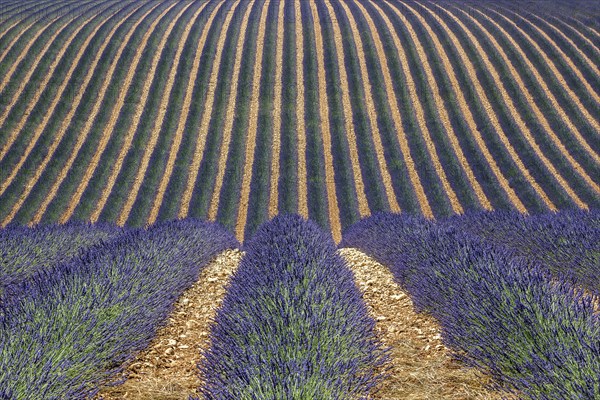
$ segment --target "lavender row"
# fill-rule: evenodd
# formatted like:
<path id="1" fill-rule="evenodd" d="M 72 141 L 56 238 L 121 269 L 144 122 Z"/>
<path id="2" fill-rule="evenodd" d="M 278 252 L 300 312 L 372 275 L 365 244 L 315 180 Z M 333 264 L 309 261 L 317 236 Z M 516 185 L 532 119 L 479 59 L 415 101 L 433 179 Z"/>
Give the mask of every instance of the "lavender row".
<path id="1" fill-rule="evenodd" d="M 600 363 L 600 322 L 594 312 L 595 298 L 570 283 L 552 279 L 549 269 L 534 258 L 525 258 L 506 247 L 499 246 L 466 233 L 463 228 L 429 221 L 417 217 L 380 213 L 353 226 L 345 233 L 342 246 L 358 248 L 389 266 L 398 282 L 409 292 L 418 310 L 432 314 L 441 323 L 444 342 L 467 364 L 477 367 L 493 376 L 501 389 L 528 399 L 577 399 L 598 398 L 600 394 L 600 378 L 597 373 Z"/>
<path id="2" fill-rule="evenodd" d="M 351 272 L 337 253 L 332 237 L 312 222 L 290 215 L 276 218 L 260 227 L 253 238 L 245 244 L 246 254 L 233 278 L 210 335 L 211 347 L 205 354 L 205 362 L 200 366 L 205 383 L 202 391 L 207 399 L 289 399 L 293 398 L 330 399 L 361 398 L 369 393 L 381 377 L 381 370 L 387 359 L 386 351 L 375 337 L 373 320 L 368 314 Z"/>
<path id="3" fill-rule="evenodd" d="M 55 225 L 39 226 L 31 228 L 20 226 L 10 226 L 0 231 L 0 294 L 4 287 L 10 284 L 16 284 L 41 271 L 60 263 L 65 263 L 75 258 L 92 246 L 115 238 L 125 233 L 125 229 L 108 224 L 93 224 L 75 222 L 71 222 L 64 225 Z"/>
<path id="4" fill-rule="evenodd" d="M 37 399 L 80 399 L 90 397 L 97 393 L 99 385 L 105 382 L 121 370 L 124 363 L 149 344 L 157 329 L 166 319 L 179 295 L 196 280 L 201 269 L 220 251 L 238 246 L 232 235 L 217 225 L 193 220 L 182 220 L 163 224 L 144 230 L 134 230 L 113 241 L 94 247 L 75 261 L 61 264 L 36 274 L 18 287 L 19 295 L 0 299 L 0 398 Z"/>
<path id="5" fill-rule="evenodd" d="M 548 268 L 552 275 L 564 281 L 569 281 L 595 294 L 600 296 L 600 271 L 598 267 L 600 263 L 600 210 L 595 209 L 591 211 L 575 210 L 567 210 L 556 213 L 539 214 L 530 217 L 514 212 L 499 211 L 495 212 L 469 213 L 464 216 L 457 216 L 446 219 L 443 223 L 479 237 L 495 247 L 502 246 L 519 256 L 534 260 Z"/>

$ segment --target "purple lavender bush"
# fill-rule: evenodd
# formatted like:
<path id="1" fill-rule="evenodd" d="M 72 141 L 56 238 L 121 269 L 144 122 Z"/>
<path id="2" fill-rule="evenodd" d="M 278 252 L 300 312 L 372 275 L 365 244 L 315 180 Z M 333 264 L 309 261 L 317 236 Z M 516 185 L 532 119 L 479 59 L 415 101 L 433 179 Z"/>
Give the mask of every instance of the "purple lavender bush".
<path id="1" fill-rule="evenodd" d="M 1 398 L 32 399 L 81 399 L 93 396 L 99 391 L 98 387 L 120 371 L 122 365 L 149 344 L 159 326 L 165 321 L 179 295 L 196 280 L 201 269 L 220 251 L 238 246 L 235 238 L 219 225 L 194 220 L 183 220 L 156 225 L 146 230 L 133 230 L 114 240 L 94 247 L 74 261 L 59 264 L 49 269 L 43 269 L 18 285 L 19 295 L 0 302 L 0 388 Z"/>
<path id="2" fill-rule="evenodd" d="M 600 210 L 594 209 L 589 211 L 581 210 L 571 210 L 527 216 L 516 212 L 485 212 L 471 213 L 464 216 L 454 216 L 443 221 L 444 224 L 472 234 L 487 241 L 497 247 L 502 246 L 522 257 L 538 261 L 551 272 L 553 276 L 563 281 L 567 281 L 583 288 L 600 297 Z"/>
<path id="3" fill-rule="evenodd" d="M 410 294 L 418 310 L 430 313 L 441 323 L 444 342 L 466 363 L 479 368 L 496 378 L 499 388 L 529 399 L 585 399 L 600 398 L 600 322 L 594 311 L 595 298 L 584 293 L 580 288 L 553 278 L 549 270 L 537 260 L 524 257 L 504 246 L 496 247 L 488 241 L 477 238 L 456 227 L 422 220 L 411 216 L 388 214 L 378 214 L 351 227 L 344 235 L 342 246 L 358 248 L 390 266 L 396 278 Z"/>
<path id="4" fill-rule="evenodd" d="M 369 394 L 381 378 L 384 365 L 387 360 L 387 352 L 375 337 L 373 320 L 368 314 L 359 290 L 355 285 L 352 273 L 338 254 L 330 233 L 326 233 L 314 223 L 293 215 L 279 216 L 260 227 L 253 238 L 245 244 L 246 253 L 238 270 L 233 277 L 223 304 L 219 310 L 210 335 L 211 347 L 205 353 L 205 362 L 199 367 L 206 386 L 200 389 L 206 399 L 259 399 L 263 400 L 304 399 L 346 399 L 363 398 Z"/>
<path id="5" fill-rule="evenodd" d="M 66 262 L 78 256 L 92 246 L 116 238 L 124 233 L 125 229 L 109 224 L 92 224 L 80 222 L 70 222 L 63 225 L 39 225 L 31 228 L 23 226 L 12 225 L 0 230 L 0 294 L 4 287 L 21 282 L 37 272 L 57 264 Z"/>

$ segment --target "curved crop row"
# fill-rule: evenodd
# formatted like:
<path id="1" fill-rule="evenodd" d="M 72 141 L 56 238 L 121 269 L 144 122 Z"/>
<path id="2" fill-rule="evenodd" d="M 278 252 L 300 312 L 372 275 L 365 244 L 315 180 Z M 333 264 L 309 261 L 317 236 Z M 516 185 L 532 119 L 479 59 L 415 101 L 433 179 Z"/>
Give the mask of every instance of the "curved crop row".
<path id="1" fill-rule="evenodd" d="M 441 225 L 419 218 L 404 215 L 380 213 L 355 225 L 345 233 L 342 245 L 346 247 L 357 247 L 390 267 L 396 279 L 411 295 L 417 309 L 430 313 L 441 323 L 444 342 L 466 363 L 479 368 L 496 379 L 501 389 L 527 399 L 556 399 L 595 398 L 600 395 L 600 379 L 596 371 L 600 366 L 600 352 L 596 344 L 600 338 L 600 322 L 594 310 L 598 300 L 567 282 L 552 279 L 545 266 L 534 259 L 526 259 L 508 250 L 492 246 L 475 237 L 463 233 L 461 229 Z"/>
<path id="2" fill-rule="evenodd" d="M 369 393 L 380 378 L 380 369 L 387 359 L 385 351 L 375 338 L 373 320 L 368 314 L 351 272 L 337 253 L 332 237 L 312 222 L 307 222 L 297 215 L 276 218 L 260 227 L 245 247 L 246 253 L 238 269 L 234 274 L 222 306 L 218 312 L 210 335 L 211 347 L 205 354 L 207 360 L 201 367 L 201 378 L 206 382 L 201 390 L 207 399 L 267 399 L 316 398 L 338 399 L 361 398 Z"/>
<path id="3" fill-rule="evenodd" d="M 179 295 L 195 281 L 201 269 L 220 251 L 238 246 L 234 237 L 219 226 L 194 220 L 183 220 L 158 225 L 145 230 L 132 231 L 114 240 L 93 248 L 74 261 L 60 264 L 36 274 L 14 289 L 17 296 L 1 299 L 2 309 L 0 315 L 0 397 L 24 399 L 80 399 L 92 397 L 98 390 L 98 385 L 104 383 L 120 370 L 122 365 L 150 343 L 157 329 L 166 319 Z"/>

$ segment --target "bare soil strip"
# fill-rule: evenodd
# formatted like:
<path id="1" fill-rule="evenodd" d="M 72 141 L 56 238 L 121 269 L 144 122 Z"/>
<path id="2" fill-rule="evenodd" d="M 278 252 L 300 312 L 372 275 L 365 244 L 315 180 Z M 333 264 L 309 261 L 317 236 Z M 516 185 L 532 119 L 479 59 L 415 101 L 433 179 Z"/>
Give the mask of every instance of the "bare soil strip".
<path id="1" fill-rule="evenodd" d="M 260 103 L 260 92 L 262 77 L 262 67 L 264 51 L 264 45 L 266 26 L 266 21 L 268 10 L 271 0 L 266 0 L 261 11 L 261 15 L 260 19 L 256 45 L 251 97 L 249 117 L 249 123 L 245 146 L 245 152 L 243 176 L 235 230 L 236 236 L 240 242 L 243 242 L 244 238 L 249 203 L 250 189 L 254 162 Z"/>
<path id="2" fill-rule="evenodd" d="M 67 23 L 58 29 L 42 50 L 38 53 L 37 57 L 29 67 L 26 75 L 14 93 L 11 93 L 10 100 L 0 115 L 0 127 L 3 127 L 9 114 L 21 96 L 31 77 L 37 68 L 40 61 L 46 53 L 49 48 L 54 42 L 59 34 L 71 24 Z M 13 74 L 35 41 L 50 25 L 50 24 L 38 32 L 35 37 L 30 40 L 25 48 L 20 54 L 4 77 L 0 85 L 0 93 L 2 93 Z M 19 129 L 12 129 L 10 136 L 0 151 L 0 161 L 3 160 L 18 136 Z M 53 62 L 54 69 L 58 61 Z M 38 92 L 42 87 L 38 85 Z M 52 22 L 56 21 L 59 18 L 55 18 Z M 64 46 L 62 50 L 67 50 Z M 24 113 L 24 117 L 29 115 Z"/>
<path id="3" fill-rule="evenodd" d="M 448 77 L 450 81 L 453 92 L 457 99 L 457 103 L 481 154 L 483 155 L 498 182 L 512 204 L 516 209 L 523 213 L 527 211 L 524 205 L 518 197 L 506 178 L 502 173 L 481 135 L 460 85 L 457 77 L 446 52 L 437 36 L 426 23 L 418 14 L 417 17 L 428 33 L 433 43 Z M 393 12 L 400 18 L 407 29 L 426 71 L 431 87 L 434 87 L 433 80 L 433 74 L 422 43 L 411 24 L 395 7 Z M 385 20 L 397 48 L 401 48 L 400 40 L 384 11 L 375 3 L 373 5 Z M 438 86 L 438 91 L 434 91 L 434 97 L 436 97 L 436 104 L 441 101 L 441 97 Z M 444 112 L 445 108 L 438 106 L 439 111 Z M 436 59 L 431 62 L 437 62 Z"/>
<path id="4" fill-rule="evenodd" d="M 237 268 L 242 258 L 242 253 L 238 250 L 228 250 L 221 254 L 201 272 L 196 283 L 182 295 L 175 305 L 174 310 L 166 325 L 159 330 L 156 337 L 148 349 L 140 353 L 128 367 L 125 375 L 129 378 L 122 385 L 104 388 L 100 395 L 106 400 L 130 399 L 135 400 L 187 400 L 189 395 L 197 394 L 197 389 L 201 384 L 196 365 L 201 359 L 201 352 L 209 346 L 208 335 L 216 313 L 226 293 L 226 288 L 231 276 Z"/>
<path id="5" fill-rule="evenodd" d="M 501 399 L 503 395 L 485 388 L 491 383 L 489 378 L 470 368 L 465 367 L 451 358 L 450 351 L 442 344 L 440 327 L 434 319 L 427 315 L 414 313 L 411 299 L 396 283 L 390 270 L 357 249 L 346 248 L 339 250 L 353 272 L 357 286 L 361 289 L 369 312 L 376 321 L 376 331 L 381 341 L 391 349 L 391 370 L 379 389 L 370 399 L 428 400 L 437 399 Z"/>
<path id="6" fill-rule="evenodd" d="M 326 79 L 325 75 L 323 38 L 321 28 L 321 21 L 314 0 L 310 0 L 310 6 L 314 21 L 315 37 L 318 83 L 320 121 L 324 151 L 326 181 L 330 226 L 334 239 L 338 244 L 341 240 L 341 228 L 340 215 L 335 184 L 335 170 L 333 165 L 332 148 L 332 139 L 330 129 L 329 108 L 328 104 Z"/>
<path id="7" fill-rule="evenodd" d="M 376 41 L 385 84 L 385 87 L 392 118 L 397 135 L 404 162 L 407 166 L 409 177 L 419 203 L 422 214 L 428 218 L 433 218 L 433 213 L 430 205 L 425 193 L 416 169 L 415 163 L 410 152 L 407 138 L 403 128 L 402 116 L 398 107 L 398 100 L 393 87 L 393 80 L 386 57 L 383 52 L 383 48 L 379 46 L 380 42 L 377 42 L 378 36 Z M 397 37 L 393 37 L 399 56 L 402 51 L 402 47 Z M 377 3 L 371 3 L 376 7 Z M 395 33 L 394 29 L 389 32 Z M 380 13 L 385 14 L 379 9 Z"/>
<path id="8" fill-rule="evenodd" d="M 431 68 L 422 48 L 416 46 L 420 62 L 423 66 L 441 121 L 450 141 L 456 156 L 459 161 L 480 204 L 485 210 L 491 210 L 492 206 L 476 178 L 466 158 L 458 141 L 456 133 L 450 121 L 450 117 L 440 94 L 440 89 L 435 80 Z M 368 24 L 375 42 L 380 61 L 386 74 L 390 74 L 380 35 L 372 19 L 360 2 L 356 2 Z M 402 48 L 399 40 L 387 15 L 381 12 L 378 7 L 379 14 L 382 15 L 388 29 L 392 35 L 396 46 Z"/>
<path id="9" fill-rule="evenodd" d="M 135 109 L 132 119 L 132 124 L 124 141 L 107 183 L 103 190 L 101 197 L 91 217 L 91 222 L 96 222 L 100 216 L 106 204 L 136 133 L 150 94 L 151 85 L 156 77 L 156 71 L 168 39 L 175 26 L 193 3 L 189 4 L 180 10 L 176 17 L 171 20 L 158 45 L 149 71 L 142 88 L 142 95 Z M 185 42 L 197 17 L 207 4 L 206 1 L 196 12 L 187 24 L 173 60 L 165 88 L 159 106 L 159 111 L 153 123 L 149 139 L 144 149 L 144 154 L 135 176 L 133 185 L 126 202 L 117 220 L 117 225 L 125 225 L 142 183 L 153 151 L 156 145 L 168 106 L 171 92 L 175 79 Z"/>
<path id="10" fill-rule="evenodd" d="M 1 226 L 5 226 L 10 223 L 24 203 L 39 180 L 46 167 L 51 160 L 55 152 L 63 138 L 78 108 L 82 98 L 90 82 L 102 54 L 117 30 L 129 16 L 139 9 L 140 5 L 121 19 L 112 29 L 96 53 L 96 57 L 91 64 L 86 75 L 79 88 L 76 96 L 71 103 L 72 105 L 70 111 L 62 122 L 58 130 L 55 134 L 54 140 L 47 150 L 47 153 L 43 160 L 38 166 L 34 174 L 27 183 L 23 192 L 9 213 L 2 222 Z M 74 69 L 79 62 L 80 57 L 92 38 L 91 34 L 67 75 L 69 81 Z M 57 100 L 63 95 L 61 90 L 61 95 L 57 95 Z M 47 114 L 47 118 L 51 114 Z"/>
<path id="11" fill-rule="evenodd" d="M 78 136 L 77 141 L 65 165 L 56 179 L 49 193 L 45 198 L 32 220 L 31 224 L 36 224 L 40 222 L 50 203 L 56 196 L 62 183 L 68 174 L 80 150 L 88 136 L 93 126 L 102 104 L 112 77 L 122 54 L 133 34 L 137 28 L 141 23 L 160 3 L 158 3 L 151 8 L 138 20 L 133 24 L 123 39 L 119 48 L 107 72 L 106 78 L 99 92 L 98 98 L 91 113 L 87 117 L 85 126 Z M 101 55 L 108 44 L 107 40 L 98 54 Z M 73 212 L 81 196 L 80 194 L 76 202 L 73 206 Z M 94 72 L 97 65 L 96 62 L 90 70 Z M 93 172 L 86 174 L 91 176 Z M 72 109 L 76 111 L 76 106 Z"/>
<path id="12" fill-rule="evenodd" d="M 32 21 L 32 22 L 21 30 L 8 44 L 0 55 L 0 64 L 6 56 L 10 51 L 18 40 L 34 25 L 36 21 Z M 23 21 L 17 21 L 6 30 L 2 35 L 0 39 L 11 29 Z M 30 44 L 33 40 L 29 42 Z"/>
<path id="13" fill-rule="evenodd" d="M 280 176 L 280 161 L 281 139 L 281 115 L 283 91 L 283 57 L 284 27 L 284 10 L 285 0 L 279 0 L 276 50 L 275 63 L 275 74 L 273 111 L 273 141 L 271 155 L 271 170 L 269 205 L 269 218 L 276 216 L 278 212 L 278 199 L 279 197 L 278 188 Z"/>
<path id="14" fill-rule="evenodd" d="M 504 82 L 477 38 L 456 16 L 441 6 L 436 6 L 442 10 L 461 27 L 477 51 L 494 80 L 496 86 L 499 90 L 504 102 L 510 111 L 512 117 L 517 124 L 525 138 L 545 167 L 579 208 L 586 209 L 588 208 L 587 204 L 582 201 L 574 191 L 569 184 L 543 152 L 533 137 L 532 133 L 523 120 L 513 100 L 508 93 Z M 552 138 L 557 140 L 553 143 L 558 146 L 563 145 L 553 132 L 548 123 L 541 113 L 539 109 L 535 112 L 535 107 L 537 107 L 533 101 L 533 97 L 529 95 L 531 107 L 538 118 L 544 118 L 539 120 Z M 509 68 L 522 91 L 528 93 L 528 92 L 518 74 L 513 68 Z M 500 54 L 504 56 L 510 67 L 513 67 L 506 55 L 498 44 L 494 38 L 493 42 Z M 577 169 L 578 164 L 568 153 L 563 155 L 569 160 L 574 162 L 573 166 Z M 587 183 L 595 185 L 597 187 L 591 186 L 600 193 L 597 185 L 588 177 Z M 582 172 L 587 176 L 582 168 L 579 167 L 578 173 Z"/>
<path id="15" fill-rule="evenodd" d="M 156 221 L 167 189 L 168 184 L 173 173 L 176 160 L 182 140 L 192 102 L 192 97 L 195 84 L 198 76 L 201 56 L 205 49 L 207 37 L 216 16 L 225 2 L 220 2 L 214 9 L 208 19 L 204 27 L 200 38 L 198 42 L 197 49 L 193 63 L 191 72 L 176 132 L 169 154 L 168 161 L 155 198 L 152 207 L 147 223 L 150 225 Z"/>
<path id="16" fill-rule="evenodd" d="M 177 3 L 172 3 L 155 19 L 152 22 L 149 28 L 144 35 L 141 42 L 131 63 L 124 81 L 121 87 L 116 101 L 111 113 L 107 126 L 104 127 L 102 136 L 100 142 L 97 146 L 96 151 L 86 170 L 84 176 L 72 197 L 67 208 L 62 215 L 60 219 L 61 224 L 68 221 L 74 212 L 98 165 L 101 157 L 108 144 L 118 120 L 120 112 L 125 102 L 126 96 L 132 83 L 138 64 L 146 47 L 151 34 L 155 31 L 157 25 L 164 17 Z M 111 74 L 106 76 L 112 76 L 114 69 L 111 68 Z M 96 104 L 101 104 L 101 101 L 97 101 Z"/>
<path id="17" fill-rule="evenodd" d="M 355 185 L 358 203 L 360 217 L 368 217 L 371 213 L 366 195 L 359 158 L 357 146 L 357 140 L 353 120 L 353 113 L 351 105 L 348 80 L 345 62 L 345 52 L 343 46 L 341 30 L 334 11 L 330 3 L 327 0 L 326 5 L 332 24 L 334 35 L 334 42 L 338 68 L 340 77 L 342 99 L 345 129 L 350 152 L 350 158 Z"/>
<path id="18" fill-rule="evenodd" d="M 554 31 L 560 35 L 570 46 L 585 62 L 588 67 L 594 72 L 597 78 L 600 77 L 600 71 L 597 65 L 591 60 L 589 58 L 573 41 L 558 28 L 554 24 L 550 23 L 547 19 L 542 18 L 534 14 L 535 18 L 548 26 Z"/>
<path id="19" fill-rule="evenodd" d="M 66 88 L 72 77 L 73 73 L 82 57 L 89 44 L 103 25 L 108 21 L 107 17 L 103 22 L 98 25 L 88 36 L 80 48 L 68 71 L 53 98 L 51 103 L 45 111 L 44 116 L 40 124 L 36 128 L 30 141 L 18 162 L 12 169 L 10 174 L 7 178 L 0 186 L 0 195 L 2 195 L 7 188 L 13 181 L 45 130 L 56 108 L 59 103 Z M 72 41 L 79 32 L 89 24 L 94 17 L 90 17 L 83 25 L 79 27 L 67 41 L 59 53 L 42 82 L 39 83 L 38 89 L 28 105 L 20 121 L 14 129 L 14 133 L 18 136 L 23 130 L 29 118 L 29 115 L 38 103 L 42 94 L 53 75 L 58 65 Z M 54 140 L 49 149 L 57 147 L 64 134 L 64 131 L 54 136 Z M 118 12 L 114 12 L 109 18 L 115 15 Z"/>
<path id="20" fill-rule="evenodd" d="M 463 208 L 448 180 L 438 155 L 425 120 L 425 113 L 417 94 L 416 86 L 412 75 L 409 70 L 407 57 L 402 48 L 399 52 L 404 75 L 406 76 L 406 81 L 413 106 L 415 110 L 417 121 L 425 142 L 430 159 L 439 178 L 452 207 L 454 213 L 461 214 L 464 212 Z M 374 111 L 375 106 L 371 95 L 366 65 L 364 58 L 363 48 L 359 33 L 353 18 L 351 18 L 351 26 L 355 32 L 354 35 L 359 38 L 356 42 L 359 55 L 359 62 L 361 66 L 363 81 L 369 87 L 369 91 L 367 97 L 367 109 Z M 384 54 L 380 52 L 380 59 Z M 391 86 L 388 90 L 394 90 Z M 348 9 L 347 14 L 350 14 Z M 383 150 L 381 145 L 381 152 Z"/>
<path id="21" fill-rule="evenodd" d="M 487 10 L 492 12 L 506 21 L 513 26 L 516 30 L 520 32 L 530 45 L 532 46 L 545 62 L 556 79 L 559 83 L 561 87 L 582 114 L 588 123 L 597 130 L 600 131 L 599 117 L 593 115 L 585 108 L 577 94 L 573 91 L 567 83 L 565 78 L 559 71 L 554 60 L 543 51 L 537 42 L 532 39 L 527 33 L 509 18 L 502 14 L 494 10 L 488 8 Z M 493 18 L 489 17 L 488 18 L 493 20 Z"/>
<path id="22" fill-rule="evenodd" d="M 433 11 L 426 9 L 440 24 L 455 47 L 460 58 L 467 71 L 485 111 L 494 129 L 508 152 L 520 171 L 538 195 L 546 205 L 548 209 L 553 210 L 557 209 L 537 182 L 526 167 L 507 137 L 499 122 L 498 117 L 477 76 L 477 73 L 473 64 L 467 55 L 459 40 L 443 21 Z M 410 6 L 405 3 L 403 3 L 419 20 L 432 37 L 434 36 L 430 27 L 419 13 Z"/>
<path id="23" fill-rule="evenodd" d="M 179 215 L 180 219 L 188 216 L 189 208 L 201 163 L 213 109 L 216 89 L 223 52 L 228 30 L 233 16 L 241 1 L 237 0 L 226 14 L 226 18 L 223 24 L 217 45 L 216 53 L 211 68 L 212 68 L 208 86 L 208 91 L 203 112 L 193 159 L 190 168 L 190 172 L 185 190 L 183 194 Z"/>
<path id="24" fill-rule="evenodd" d="M 301 0 L 293 0 L 295 9 L 295 28 L 296 50 L 296 113 L 298 144 L 298 213 L 308 219 L 308 197 L 307 176 L 306 147 L 307 149 L 305 122 L 305 99 L 304 76 L 304 45 L 302 25 L 301 6 Z"/>
<path id="25" fill-rule="evenodd" d="M 560 104 L 543 79 L 541 74 L 533 65 L 520 46 L 504 29 L 488 16 L 479 10 L 471 8 L 471 9 L 481 15 L 497 28 L 512 45 L 522 58 L 538 83 L 547 96 L 554 109 L 559 115 L 561 119 L 568 127 L 589 156 L 590 156 L 598 163 L 600 163 L 600 156 L 592 149 L 578 129 L 574 125 L 572 121 Z M 600 124 L 593 118 L 591 124 L 593 128 L 600 132 Z M 528 101 L 533 105 L 533 101 L 528 91 L 523 93 L 528 96 Z M 471 15 L 460 9 L 458 9 L 466 15 Z M 502 57 L 505 58 L 505 54 L 502 50 Z M 515 68 L 511 66 L 511 72 Z"/>
<path id="26" fill-rule="evenodd" d="M 349 20 L 357 50 L 362 78 L 363 88 L 366 95 L 366 105 L 375 148 L 375 150 L 386 194 L 391 211 L 396 213 L 401 211 L 393 187 L 392 179 L 388 169 L 381 137 L 377 121 L 378 117 L 373 96 L 371 84 L 369 77 L 364 53 L 362 40 L 356 24 L 355 20 L 346 3 L 340 2 Z M 382 47 L 377 46 L 378 54 L 380 58 L 385 57 Z M 369 28 L 373 29 L 372 24 Z"/>
<path id="27" fill-rule="evenodd" d="M 594 49 L 595 53 L 600 53 L 600 48 L 598 48 L 593 41 L 592 41 L 586 36 L 577 28 L 571 24 L 570 24 L 565 21 L 560 20 L 560 21 L 563 25 L 568 27 L 573 32 L 581 39 L 587 43 L 590 47 Z"/>
<path id="28" fill-rule="evenodd" d="M 552 38 L 536 25 L 521 15 L 510 10 L 505 9 L 506 12 L 509 12 L 521 20 L 528 24 L 534 29 L 550 44 L 563 60 L 570 68 L 577 77 L 591 97 L 598 103 L 600 104 L 600 96 L 598 93 L 599 89 L 589 82 L 583 75 L 580 69 L 575 64 L 570 57 L 568 57 Z"/>
<path id="29" fill-rule="evenodd" d="M 223 131 L 223 138 L 219 153 L 218 169 L 215 184 L 212 195 L 208 217 L 212 221 L 216 220 L 219 204 L 221 191 L 223 184 L 234 123 L 238 89 L 244 45 L 246 41 L 246 33 L 250 14 L 256 0 L 253 0 L 251 4 L 247 4 L 240 31 L 237 44 L 232 80 L 228 97 L 227 108 L 225 114 L 225 123 Z"/>

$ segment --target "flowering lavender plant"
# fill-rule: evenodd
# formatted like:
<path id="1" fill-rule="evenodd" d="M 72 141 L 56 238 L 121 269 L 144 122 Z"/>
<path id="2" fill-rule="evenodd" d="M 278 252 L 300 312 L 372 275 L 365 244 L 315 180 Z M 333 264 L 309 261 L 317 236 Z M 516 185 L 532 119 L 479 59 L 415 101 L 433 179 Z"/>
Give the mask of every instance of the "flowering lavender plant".
<path id="1" fill-rule="evenodd" d="M 340 399 L 363 398 L 372 390 L 380 378 L 388 355 L 375 338 L 373 320 L 368 314 L 351 272 L 337 253 L 332 237 L 312 222 L 304 221 L 301 217 L 288 215 L 276 218 L 260 227 L 253 238 L 245 246 L 246 254 L 232 280 L 222 306 L 218 312 L 210 337 L 212 346 L 205 354 L 205 361 L 201 366 L 201 374 L 206 384 L 201 390 L 207 399 Z"/>
<path id="2" fill-rule="evenodd" d="M 0 316 L 0 392 L 7 398 L 30 399 L 80 399 L 92 396 L 98 391 L 98 386 L 120 371 L 121 365 L 150 343 L 157 329 L 167 317 L 179 295 L 194 282 L 203 266 L 220 251 L 237 246 L 237 242 L 231 234 L 218 225 L 192 220 L 182 220 L 158 225 L 145 230 L 133 230 L 114 240 L 94 247 L 76 260 L 42 270 L 18 285 L 19 296 L 0 301 L 3 310 Z"/>
<path id="3" fill-rule="evenodd" d="M 356 247 L 389 265 L 396 278 L 410 294 L 419 310 L 429 312 L 441 322 L 444 341 L 462 360 L 491 374 L 504 389 L 530 399 L 588 399 L 600 397 L 600 345 L 600 324 L 594 310 L 595 299 L 568 282 L 554 279 L 549 269 L 533 256 L 527 257 L 507 246 L 496 246 L 488 240 L 475 237 L 455 225 L 439 224 L 404 215 L 378 214 L 351 227 L 345 234 L 342 246 Z M 486 227 L 491 231 L 497 229 L 495 225 Z"/>

